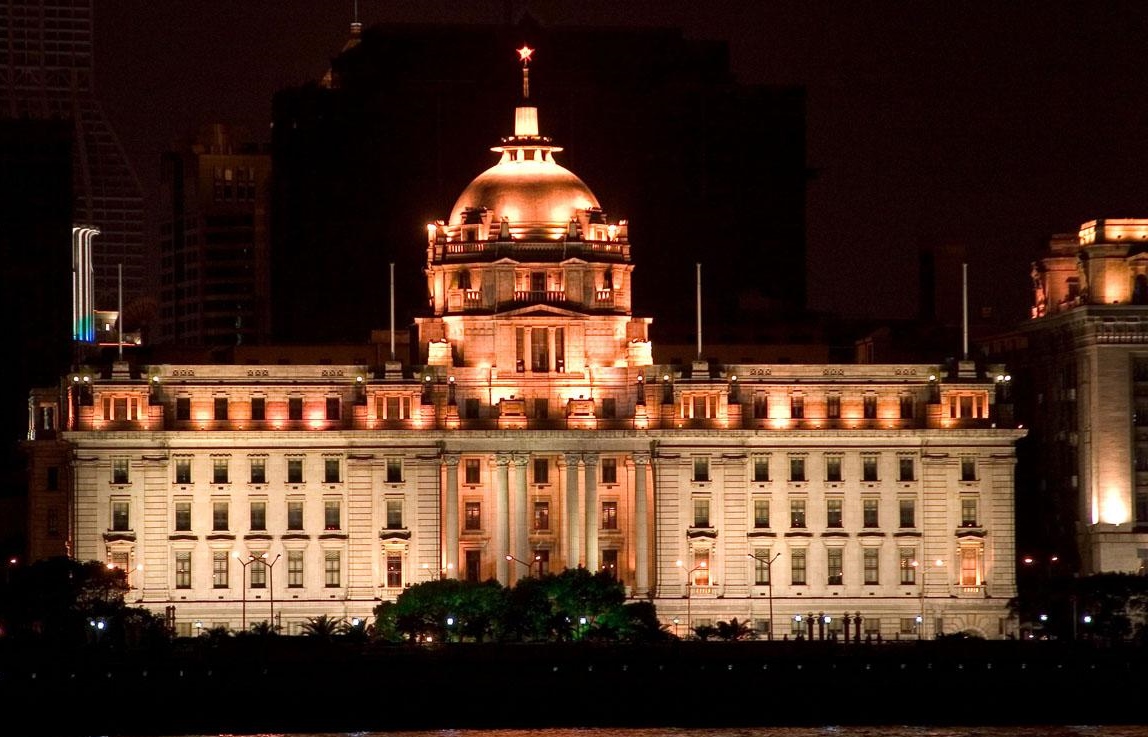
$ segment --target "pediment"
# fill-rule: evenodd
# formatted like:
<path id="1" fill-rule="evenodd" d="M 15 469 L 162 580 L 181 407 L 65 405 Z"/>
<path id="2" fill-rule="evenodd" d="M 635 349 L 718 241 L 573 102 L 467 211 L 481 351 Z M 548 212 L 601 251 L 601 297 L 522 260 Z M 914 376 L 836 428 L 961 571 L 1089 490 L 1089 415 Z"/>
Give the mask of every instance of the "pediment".
<path id="1" fill-rule="evenodd" d="M 512 317 L 561 317 L 585 319 L 586 315 L 576 311 L 562 308 L 551 305 L 539 304 L 533 304 L 516 309 L 503 311 L 496 314 L 499 318 Z"/>

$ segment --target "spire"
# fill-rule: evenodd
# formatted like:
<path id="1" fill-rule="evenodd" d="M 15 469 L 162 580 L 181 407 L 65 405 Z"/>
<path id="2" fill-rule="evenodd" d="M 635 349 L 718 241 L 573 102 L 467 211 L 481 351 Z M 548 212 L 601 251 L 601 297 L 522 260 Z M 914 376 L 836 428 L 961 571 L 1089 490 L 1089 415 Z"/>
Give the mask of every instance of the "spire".
<path id="1" fill-rule="evenodd" d="M 519 58 L 522 63 L 523 77 L 523 100 L 529 99 L 529 65 L 534 49 L 529 48 L 525 43 L 522 48 L 518 49 Z"/>
<path id="2" fill-rule="evenodd" d="M 358 0 L 353 0 L 353 15 L 348 38 L 341 50 L 340 54 L 345 53 L 359 44 L 361 39 L 362 24 L 359 20 L 358 7 Z M 338 80 L 332 64 L 325 73 L 320 83 L 323 88 L 335 88 L 339 86 Z"/>

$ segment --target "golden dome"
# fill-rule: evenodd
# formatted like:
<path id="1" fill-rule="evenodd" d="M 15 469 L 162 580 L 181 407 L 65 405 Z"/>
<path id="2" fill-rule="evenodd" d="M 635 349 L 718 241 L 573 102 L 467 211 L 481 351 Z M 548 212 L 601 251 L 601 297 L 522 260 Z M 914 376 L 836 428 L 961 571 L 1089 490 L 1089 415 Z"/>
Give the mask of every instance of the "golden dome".
<path id="1" fill-rule="evenodd" d="M 568 224 L 582 210 L 600 208 L 597 199 L 584 182 L 572 172 L 555 162 L 553 154 L 562 149 L 551 144 L 550 139 L 538 135 L 536 108 L 517 108 L 516 114 L 515 136 L 503 140 L 503 145 L 491 149 L 501 154 L 501 160 L 472 181 L 454 204 L 448 225 L 462 226 L 467 209 L 485 209 L 491 213 L 490 228 L 496 233 L 503 218 L 508 221 L 512 238 L 561 238 L 567 231 Z"/>

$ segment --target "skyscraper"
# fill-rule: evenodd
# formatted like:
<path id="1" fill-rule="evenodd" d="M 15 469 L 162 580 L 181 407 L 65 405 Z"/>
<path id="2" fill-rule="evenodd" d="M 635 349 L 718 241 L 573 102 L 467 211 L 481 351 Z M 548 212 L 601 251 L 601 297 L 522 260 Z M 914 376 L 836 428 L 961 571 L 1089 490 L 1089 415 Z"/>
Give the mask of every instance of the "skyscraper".
<path id="1" fill-rule="evenodd" d="M 120 268 L 122 264 L 123 303 L 126 307 L 146 292 L 143 198 L 139 181 L 100 105 L 94 87 L 92 0 L 8 0 L 0 5 L 0 117 L 60 118 L 72 122 L 74 220 L 100 228 L 101 234 L 93 254 L 95 309 L 117 310 Z"/>

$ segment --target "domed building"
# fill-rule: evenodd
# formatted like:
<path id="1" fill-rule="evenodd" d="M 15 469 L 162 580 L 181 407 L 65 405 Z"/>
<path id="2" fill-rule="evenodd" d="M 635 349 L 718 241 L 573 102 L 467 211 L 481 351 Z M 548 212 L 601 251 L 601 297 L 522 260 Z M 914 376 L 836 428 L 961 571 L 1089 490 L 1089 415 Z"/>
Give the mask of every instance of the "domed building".
<path id="1" fill-rule="evenodd" d="M 280 363 L 78 366 L 55 388 L 33 392 L 29 427 L 31 555 L 103 560 L 128 572 L 134 601 L 167 614 L 174 630 L 191 635 L 196 624 L 240 629 L 269 617 L 291 634 L 315 616 L 362 617 L 414 584 L 445 576 L 512 585 L 525 577 L 581 566 L 617 577 L 631 598 L 653 601 L 662 620 L 683 637 L 695 626 L 738 617 L 766 637 L 915 639 L 959 630 L 996 638 L 1015 631 L 1006 603 L 1015 593 L 1013 444 L 1025 432 L 1011 426 L 1002 368 L 985 366 L 722 364 L 700 360 L 687 364 L 653 365 L 647 319 L 632 314 L 633 255 L 626 220 L 611 220 L 587 184 L 555 160 L 561 149 L 540 133 L 540 112 L 526 102 L 515 111 L 514 132 L 493 148 L 499 160 L 465 187 L 446 220 L 428 224 L 426 238 L 427 315 L 417 320 L 419 362 Z"/>

